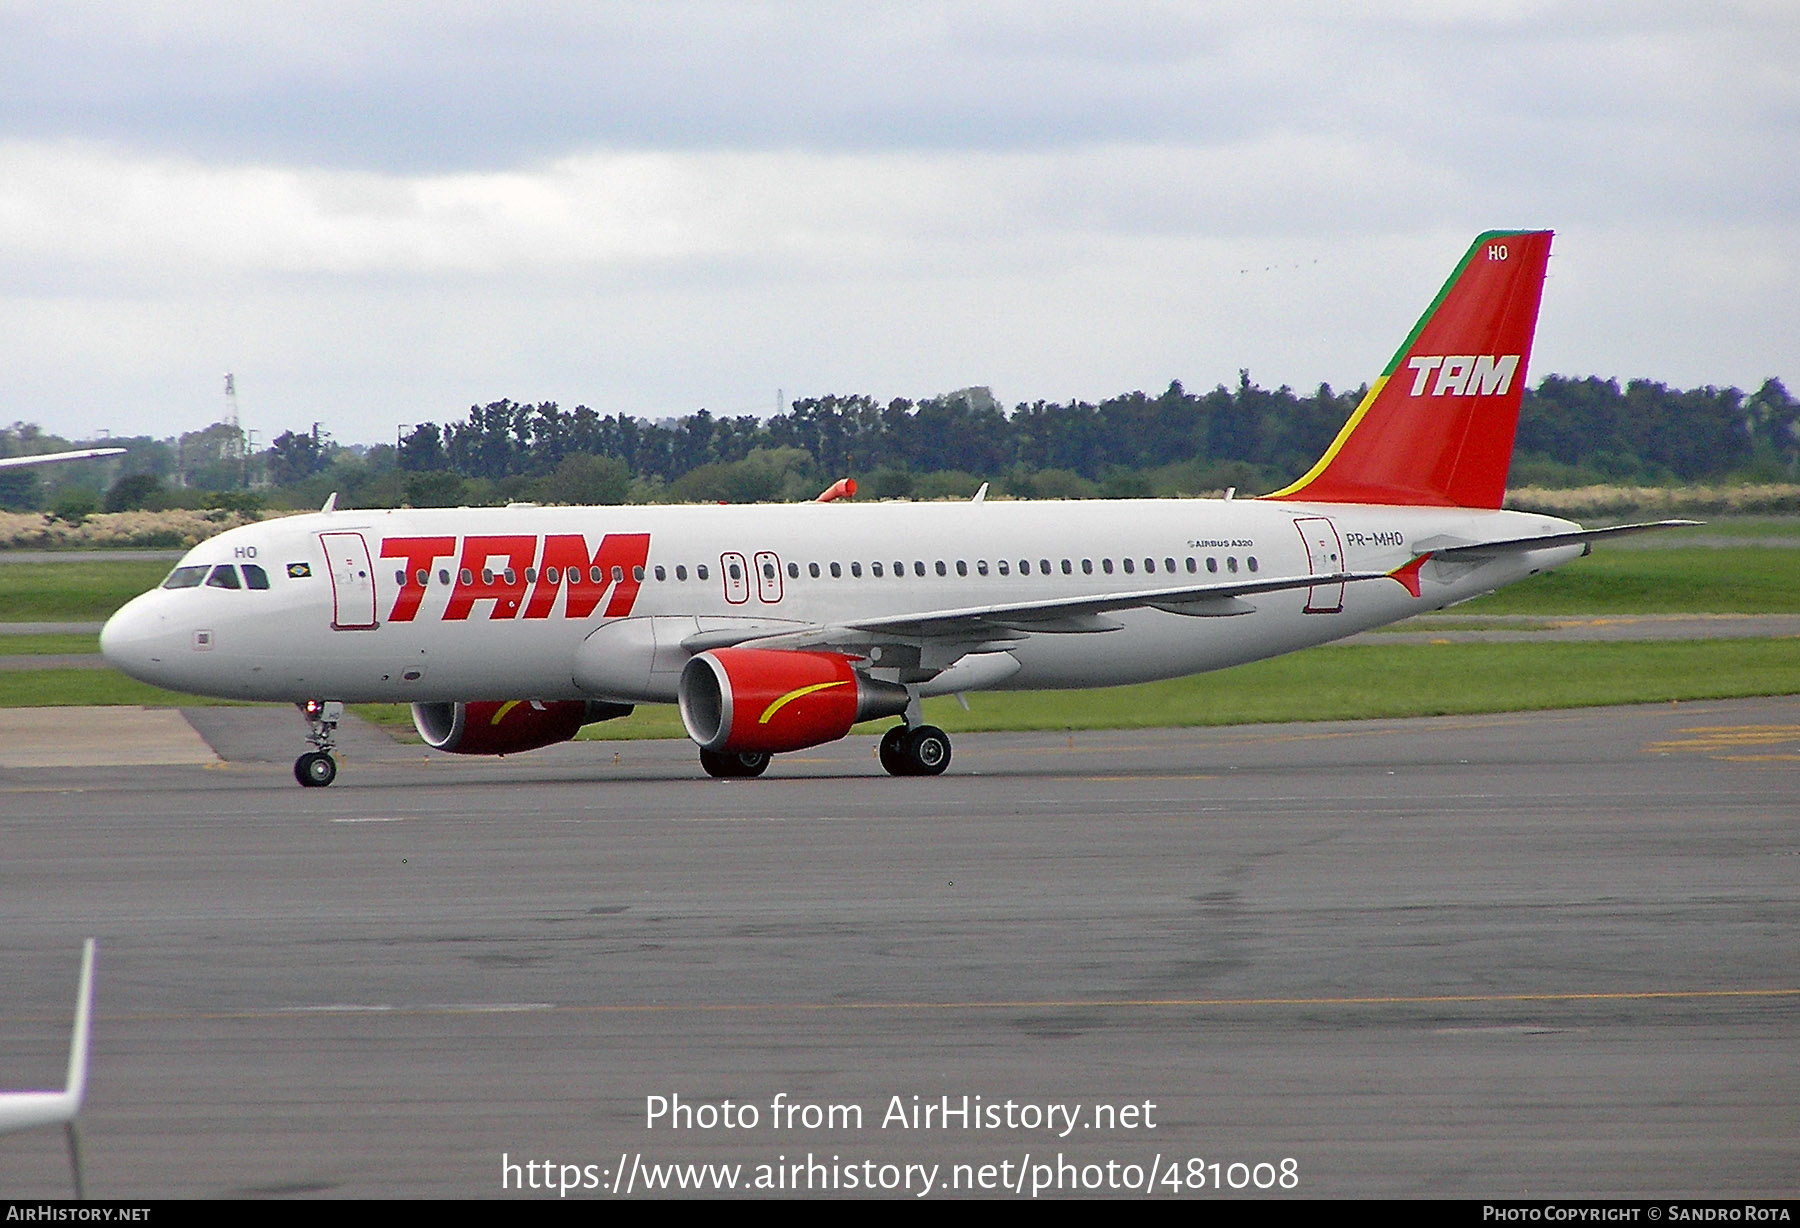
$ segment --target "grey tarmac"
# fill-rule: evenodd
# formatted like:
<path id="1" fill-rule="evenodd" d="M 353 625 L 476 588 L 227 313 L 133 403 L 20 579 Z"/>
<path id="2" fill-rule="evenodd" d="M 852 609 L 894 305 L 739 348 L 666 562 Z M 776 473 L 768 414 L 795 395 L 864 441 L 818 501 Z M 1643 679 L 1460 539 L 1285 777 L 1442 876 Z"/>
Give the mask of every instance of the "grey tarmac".
<path id="1" fill-rule="evenodd" d="M 1318 1197 L 1792 1197 L 1800 1147 L 1800 700 L 1775 699 L 1400 721 L 1062 734 L 961 735 L 946 777 L 887 779 L 864 737 L 780 758 L 760 781 L 707 780 L 685 742 L 582 743 L 499 760 L 459 760 L 359 735 L 333 788 L 302 791 L 289 775 L 299 722 L 279 709 L 219 709 L 189 722 L 200 750 L 184 764 L 0 768 L 0 1087 L 59 1086 L 81 937 L 99 937 L 93 1071 L 84 1122 L 89 1189 L 95 1196 L 501 1196 L 502 1157 L 616 1169 L 642 1161 L 941 1163 L 1152 1164 L 1295 1164 L 1297 1194 Z M 1153 1105 L 1152 1128 L 883 1129 L 887 1106 L 969 1096 L 988 1104 Z M 10 1197 L 63 1197 L 69 1176 L 58 1132 L 0 1136 L 0 1190 Z M 646 1128 L 649 1097 L 760 1107 L 756 1128 Z M 772 1129 L 776 1095 L 789 1102 L 862 1107 L 862 1127 Z"/>

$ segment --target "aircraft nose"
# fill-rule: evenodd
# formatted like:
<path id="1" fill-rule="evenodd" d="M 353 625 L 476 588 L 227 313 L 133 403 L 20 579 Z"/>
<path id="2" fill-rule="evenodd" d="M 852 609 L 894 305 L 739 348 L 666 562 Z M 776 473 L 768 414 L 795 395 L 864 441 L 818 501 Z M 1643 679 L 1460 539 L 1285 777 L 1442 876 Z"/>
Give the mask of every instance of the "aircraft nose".
<path id="1" fill-rule="evenodd" d="M 134 599 L 118 610 L 103 626 L 100 637 L 101 654 L 109 664 L 130 676 L 143 681 L 156 681 L 160 670 L 168 664 L 168 617 L 159 608 L 154 594 L 145 594 Z"/>

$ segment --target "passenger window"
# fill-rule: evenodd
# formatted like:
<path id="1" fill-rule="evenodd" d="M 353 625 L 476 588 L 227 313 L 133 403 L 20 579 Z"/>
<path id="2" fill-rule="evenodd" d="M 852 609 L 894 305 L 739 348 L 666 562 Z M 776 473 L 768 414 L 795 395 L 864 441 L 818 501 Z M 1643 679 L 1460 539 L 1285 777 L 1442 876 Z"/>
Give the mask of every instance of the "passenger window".
<path id="1" fill-rule="evenodd" d="M 503 571 L 503 579 L 505 584 L 509 586 L 516 584 L 517 580 L 517 573 L 509 566 Z"/>
<path id="2" fill-rule="evenodd" d="M 938 560 L 935 565 L 936 573 L 941 577 L 947 575 L 947 569 L 944 561 Z"/>
<path id="3" fill-rule="evenodd" d="M 203 581 L 208 570 L 207 566 L 190 566 L 175 568 L 161 586 L 166 589 L 181 589 L 199 586 Z"/>
<path id="4" fill-rule="evenodd" d="M 1216 557 L 1209 556 L 1206 561 L 1207 572 L 1216 574 L 1218 571 L 1218 565 Z"/>
<path id="5" fill-rule="evenodd" d="M 1066 558 L 1060 561 L 1063 574 L 1070 575 L 1073 573 L 1072 561 Z"/>
<path id="6" fill-rule="evenodd" d="M 704 564 L 696 565 L 696 576 L 699 581 L 706 581 L 708 578 L 708 567 Z"/>
<path id="7" fill-rule="evenodd" d="M 681 581 L 685 582 L 687 579 L 687 573 L 685 565 L 677 565 L 675 569 L 675 574 L 677 581 Z"/>
<path id="8" fill-rule="evenodd" d="M 538 573 L 536 568 L 533 566 L 525 568 L 525 579 L 527 584 L 533 584 L 536 582 Z"/>
<path id="9" fill-rule="evenodd" d="M 1169 574 L 1174 574 L 1176 570 L 1176 566 L 1175 561 L 1171 558 L 1165 558 L 1164 563 L 1164 568 Z"/>
<path id="10" fill-rule="evenodd" d="M 1197 573 L 1197 564 L 1196 559 L 1192 556 L 1188 556 L 1186 560 L 1186 570 L 1191 574 Z"/>
<path id="11" fill-rule="evenodd" d="M 589 569 L 589 579 L 592 584 L 598 585 L 604 583 L 605 579 L 605 572 L 597 565 L 592 565 Z"/>
<path id="12" fill-rule="evenodd" d="M 1019 562 L 1019 575 L 1024 576 L 1031 574 L 1031 568 L 1029 560 L 1021 559 Z"/>
<path id="13" fill-rule="evenodd" d="M 862 577 L 862 564 L 858 561 L 853 561 L 850 565 L 850 571 L 852 576 L 858 578 Z"/>
<path id="14" fill-rule="evenodd" d="M 729 578 L 735 581 L 742 579 L 740 568 L 736 563 L 732 563 L 728 567 Z"/>
<path id="15" fill-rule="evenodd" d="M 235 590 L 241 587 L 235 567 L 228 565 L 221 565 L 214 568 L 207 581 L 207 586 Z"/>
<path id="16" fill-rule="evenodd" d="M 1007 577 L 1010 573 L 1010 566 L 1008 560 L 999 560 L 997 566 L 999 575 Z"/>
<path id="17" fill-rule="evenodd" d="M 790 561 L 787 565 L 787 571 L 790 579 L 795 579 L 799 578 L 799 566 L 796 562 Z"/>
<path id="18" fill-rule="evenodd" d="M 406 583 L 406 575 L 403 569 L 397 569 L 395 573 L 395 583 L 397 586 L 404 587 Z"/>
<path id="19" fill-rule="evenodd" d="M 481 573 L 483 584 L 491 586 L 494 582 L 494 574 L 490 568 L 484 568 Z"/>
<path id="20" fill-rule="evenodd" d="M 614 583 L 622 583 L 624 579 L 624 572 L 622 567 L 618 565 L 614 565 L 611 569 L 611 578 Z"/>
<path id="21" fill-rule="evenodd" d="M 1227 558 L 1227 571 L 1235 574 L 1238 570 L 1238 562 L 1235 556 Z"/>
<path id="22" fill-rule="evenodd" d="M 1102 559 L 1101 567 L 1104 573 L 1108 575 L 1113 574 L 1114 570 L 1113 562 L 1110 558 Z"/>
<path id="23" fill-rule="evenodd" d="M 1039 568 L 1042 574 L 1049 575 L 1051 572 L 1051 566 L 1048 559 L 1039 559 Z"/>
<path id="24" fill-rule="evenodd" d="M 450 575 L 448 570 L 440 568 L 438 572 L 438 580 L 441 585 L 448 585 L 450 582 Z"/>
<path id="25" fill-rule="evenodd" d="M 1125 558 L 1122 562 L 1123 569 L 1126 574 L 1135 574 L 1135 564 L 1133 559 L 1129 558 Z"/>
<path id="26" fill-rule="evenodd" d="M 833 578 L 841 578 L 842 574 L 842 570 L 841 565 L 837 562 L 832 562 L 829 566 L 830 573 Z"/>
<path id="27" fill-rule="evenodd" d="M 1084 558 L 1081 565 L 1083 573 L 1089 575 L 1093 574 L 1093 563 L 1091 559 Z"/>
<path id="28" fill-rule="evenodd" d="M 967 563 L 961 559 L 956 562 L 956 568 L 957 574 L 961 577 L 966 577 L 968 574 Z"/>
<path id="29" fill-rule="evenodd" d="M 245 564 L 242 568 L 247 587 L 253 590 L 268 590 L 270 585 L 267 573 L 263 568 L 255 564 Z M 420 572 L 420 586 L 425 584 L 425 572 Z"/>
<path id="30" fill-rule="evenodd" d="M 988 564 L 986 560 L 978 560 L 976 567 L 977 573 L 981 576 L 987 576 L 989 572 Z"/>
<path id="31" fill-rule="evenodd" d="M 772 580 L 776 579 L 777 575 L 776 569 L 773 563 L 766 561 L 762 563 L 762 569 L 763 575 L 766 580 Z"/>
<path id="32" fill-rule="evenodd" d="M 873 577 L 880 578 L 884 575 L 882 562 L 876 561 L 871 563 L 871 573 Z"/>
<path id="33" fill-rule="evenodd" d="M 926 574 L 926 569 L 923 561 L 915 561 L 914 567 L 915 575 L 922 577 Z"/>
<path id="34" fill-rule="evenodd" d="M 633 567 L 632 572 L 633 577 L 636 582 L 641 583 L 644 581 L 645 575 L 644 569 L 641 565 Z M 615 578 L 617 578 L 617 569 L 615 569 Z"/>
<path id="35" fill-rule="evenodd" d="M 552 586 L 558 585 L 560 581 L 560 572 L 558 568 L 554 567 L 547 567 L 543 573 L 543 577 L 546 583 Z"/>
<path id="36" fill-rule="evenodd" d="M 821 570 L 818 564 L 815 562 L 808 565 L 808 571 L 811 578 L 820 578 Z"/>
<path id="37" fill-rule="evenodd" d="M 1257 559 L 1253 556 L 1247 557 L 1247 566 L 1249 571 L 1253 573 L 1258 572 L 1258 564 Z"/>
<path id="38" fill-rule="evenodd" d="M 472 585 L 473 581 L 473 576 L 471 570 L 463 567 L 460 571 L 460 581 L 462 585 L 467 586 Z"/>
<path id="39" fill-rule="evenodd" d="M 1154 574 L 1156 570 L 1155 560 L 1152 558 L 1146 558 L 1144 561 L 1144 569 L 1146 574 Z"/>
<path id="40" fill-rule="evenodd" d="M 654 568 L 654 574 L 657 581 L 662 582 L 666 580 L 666 572 L 664 566 L 659 565 Z"/>

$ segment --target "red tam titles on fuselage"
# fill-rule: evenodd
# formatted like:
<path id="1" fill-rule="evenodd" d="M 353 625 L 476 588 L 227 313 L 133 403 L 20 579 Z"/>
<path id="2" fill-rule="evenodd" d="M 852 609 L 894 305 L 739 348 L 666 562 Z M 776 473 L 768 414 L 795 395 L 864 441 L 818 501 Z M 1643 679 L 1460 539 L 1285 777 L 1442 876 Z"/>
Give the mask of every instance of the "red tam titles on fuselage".
<path id="1" fill-rule="evenodd" d="M 607 596 L 604 618 L 622 618 L 631 614 L 644 578 L 650 539 L 648 533 L 606 534 L 590 554 L 587 538 L 581 533 L 478 535 L 464 537 L 459 551 L 456 537 L 383 537 L 379 557 L 396 560 L 396 596 L 388 617 L 394 623 L 414 620 L 435 577 L 449 592 L 438 616 L 447 621 L 467 620 L 478 602 L 491 602 L 489 619 L 548 619 L 555 613 L 570 619 L 587 619 Z M 439 563 L 455 558 L 454 567 L 439 567 Z"/>

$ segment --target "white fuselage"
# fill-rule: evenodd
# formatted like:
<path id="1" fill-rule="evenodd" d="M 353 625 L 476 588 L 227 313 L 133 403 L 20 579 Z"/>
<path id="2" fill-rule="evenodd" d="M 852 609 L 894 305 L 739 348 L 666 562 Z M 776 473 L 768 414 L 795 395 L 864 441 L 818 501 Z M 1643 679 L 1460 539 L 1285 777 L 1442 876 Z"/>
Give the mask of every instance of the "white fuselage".
<path id="1" fill-rule="evenodd" d="M 399 510 L 305 514 L 234 529 L 193 548 L 180 567 L 259 567 L 269 587 L 219 587 L 207 581 L 140 595 L 108 622 L 102 644 L 108 659 L 136 678 L 175 690 L 240 699 L 410 702 L 589 698 L 668 702 L 698 636 L 753 624 L 770 632 L 870 618 L 1266 577 L 1397 570 L 1428 549 L 1559 532 L 1576 527 L 1548 516 L 1504 511 L 1234 500 L 1101 501 Z M 1117 610 L 1107 630 L 1034 630 L 999 648 L 1019 663 L 937 689 L 1096 687 L 1181 676 L 1281 654 L 1465 600 L 1581 555 L 1579 543 L 1468 562 L 1429 559 L 1418 572 L 1420 597 L 1392 578 L 1254 594 L 1236 616 L 1200 617 L 1148 608 Z"/>

